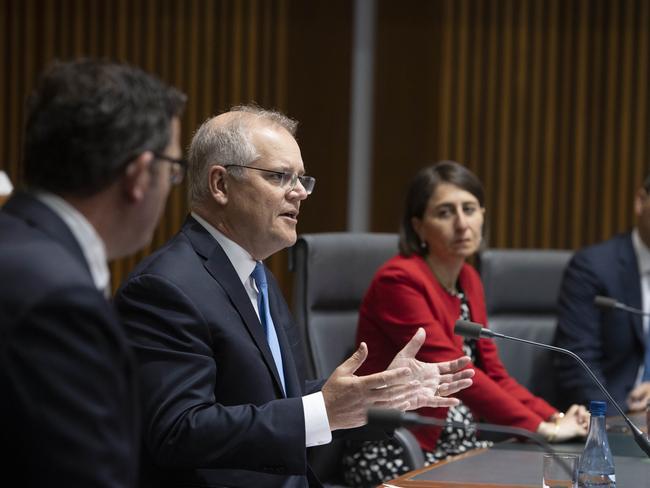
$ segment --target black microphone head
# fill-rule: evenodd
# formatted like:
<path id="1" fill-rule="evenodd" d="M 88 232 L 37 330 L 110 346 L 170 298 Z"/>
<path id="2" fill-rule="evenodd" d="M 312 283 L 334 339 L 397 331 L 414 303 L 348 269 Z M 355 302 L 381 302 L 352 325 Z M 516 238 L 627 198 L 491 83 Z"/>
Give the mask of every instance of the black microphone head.
<path id="1" fill-rule="evenodd" d="M 386 430 L 393 430 L 398 427 L 404 425 L 403 412 L 398 410 L 390 409 L 372 408 L 367 410 L 367 421 L 368 425 L 382 428 Z"/>
<path id="2" fill-rule="evenodd" d="M 594 305 L 601 307 L 608 308 L 616 308 L 618 304 L 617 300 L 614 299 L 610 297 L 597 295 L 594 299 Z"/>
<path id="3" fill-rule="evenodd" d="M 484 328 L 479 324 L 473 322 L 465 320 L 457 320 L 454 329 L 454 333 L 463 337 L 474 339 L 479 339 L 481 336 L 481 332 Z"/>

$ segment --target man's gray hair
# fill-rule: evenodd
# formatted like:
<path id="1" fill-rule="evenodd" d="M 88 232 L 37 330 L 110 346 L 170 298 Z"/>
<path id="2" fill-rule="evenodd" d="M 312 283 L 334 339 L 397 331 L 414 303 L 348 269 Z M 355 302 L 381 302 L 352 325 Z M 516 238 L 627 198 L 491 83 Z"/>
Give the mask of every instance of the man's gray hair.
<path id="1" fill-rule="evenodd" d="M 188 186 L 190 206 L 201 203 L 209 196 L 208 175 L 211 165 L 232 165 L 247 166 L 257 160 L 260 156 L 252 141 L 252 135 L 251 126 L 255 123 L 264 123 L 268 125 L 282 127 L 295 137 L 298 122 L 277 111 L 263 109 L 255 105 L 241 105 L 232 107 L 229 111 L 233 116 L 226 122 L 222 124 L 211 123 L 213 118 L 209 119 L 203 123 L 195 133 L 190 145 L 189 151 Z"/>

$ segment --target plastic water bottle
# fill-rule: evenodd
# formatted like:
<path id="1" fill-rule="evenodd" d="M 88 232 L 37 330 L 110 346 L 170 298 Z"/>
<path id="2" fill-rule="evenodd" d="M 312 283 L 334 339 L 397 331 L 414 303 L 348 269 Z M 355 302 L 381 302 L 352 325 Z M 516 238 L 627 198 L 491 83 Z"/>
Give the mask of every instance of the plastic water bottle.
<path id="1" fill-rule="evenodd" d="M 585 447 L 579 463 L 578 472 L 578 486 L 581 488 L 615 488 L 615 470 L 613 458 L 609 445 L 605 427 L 606 403 L 601 401 L 590 401 L 591 420 L 587 439 Z"/>

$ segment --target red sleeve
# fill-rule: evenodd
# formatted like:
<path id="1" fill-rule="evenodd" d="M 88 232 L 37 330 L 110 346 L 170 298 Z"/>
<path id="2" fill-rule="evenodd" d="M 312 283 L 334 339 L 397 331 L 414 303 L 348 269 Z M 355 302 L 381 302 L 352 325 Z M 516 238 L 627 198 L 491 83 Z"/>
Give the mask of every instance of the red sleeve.
<path id="1" fill-rule="evenodd" d="M 439 362 L 455 359 L 462 355 L 462 339 L 453 334 L 453 326 L 460 313 L 460 300 L 437 289 L 431 279 L 417 266 L 409 266 L 410 262 L 406 262 L 404 266 L 389 266 L 382 269 L 374 279 L 361 307 L 358 334 L 358 340 L 367 342 L 369 349 L 369 357 L 360 372 L 364 374 L 384 370 L 394 355 L 412 336 L 419 326 L 425 328 L 427 336 L 417 358 L 427 362 Z M 555 411 L 551 408 L 549 414 L 540 416 L 536 409 L 528 406 L 536 402 L 530 393 L 508 376 L 497 356 L 493 343 L 487 346 L 487 355 L 483 360 L 486 366 L 485 371 L 477 368 L 473 386 L 456 394 L 477 416 L 491 422 L 523 428 L 534 432 L 542 420 Z M 423 409 L 420 413 L 431 416 L 446 417 L 446 409 Z M 434 448 L 435 443 L 426 442 L 418 435 L 424 447 Z M 481 345 L 481 355 L 486 346 Z"/>

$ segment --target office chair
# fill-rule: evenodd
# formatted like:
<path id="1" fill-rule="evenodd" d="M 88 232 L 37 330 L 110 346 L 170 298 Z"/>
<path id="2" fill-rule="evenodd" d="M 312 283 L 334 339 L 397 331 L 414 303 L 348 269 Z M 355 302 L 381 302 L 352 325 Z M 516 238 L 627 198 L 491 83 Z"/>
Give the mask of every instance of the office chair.
<path id="1" fill-rule="evenodd" d="M 351 355 L 354 350 L 359 306 L 374 274 L 381 264 L 397 253 L 397 234 L 347 233 L 303 234 L 291 249 L 289 260 L 290 269 L 295 273 L 293 301 L 293 308 L 296 321 L 301 331 L 308 365 L 308 376 L 312 378 L 327 378 L 335 368 Z M 328 486 L 342 482 L 341 471 L 342 441 L 336 439 L 328 445 L 310 449 L 310 464 L 318 476 Z M 396 429 L 395 437 L 404 447 L 407 461 L 415 468 L 424 467 L 424 457 L 415 437 L 407 429 Z"/>
<path id="2" fill-rule="evenodd" d="M 556 326 L 557 300 L 563 273 L 573 252 L 565 250 L 503 249 L 487 249 L 480 254 L 478 267 L 484 287 L 489 325 L 492 330 L 508 335 L 543 343 L 551 344 Z M 508 372 L 521 384 L 553 405 L 558 403 L 552 368 L 552 352 L 532 346 L 500 339 L 495 339 L 499 354 Z"/>

